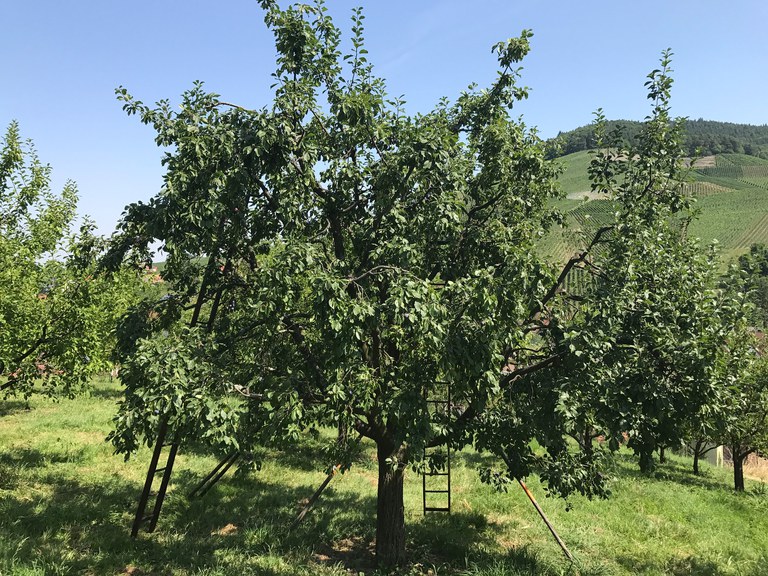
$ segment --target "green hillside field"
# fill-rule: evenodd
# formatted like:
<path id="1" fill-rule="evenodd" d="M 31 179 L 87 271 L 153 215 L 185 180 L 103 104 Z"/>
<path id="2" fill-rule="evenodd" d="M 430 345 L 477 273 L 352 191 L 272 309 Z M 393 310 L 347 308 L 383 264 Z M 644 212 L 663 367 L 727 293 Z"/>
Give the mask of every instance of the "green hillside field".
<path id="1" fill-rule="evenodd" d="M 697 201 L 699 215 L 689 228 L 690 234 L 701 239 L 703 246 L 717 241 L 724 262 L 747 251 L 752 243 L 768 243 L 768 160 L 740 154 L 723 154 L 702 159 L 696 163 L 690 174 L 691 182 L 686 185 Z M 541 251 L 557 260 L 565 259 L 579 246 L 575 231 L 597 225 L 610 205 L 609 201 L 591 193 L 587 171 L 591 156 L 589 152 L 581 151 L 559 158 L 565 168 L 560 180 L 566 198 L 557 202 L 557 207 L 568 215 L 570 231 L 554 230 L 542 242 Z"/>

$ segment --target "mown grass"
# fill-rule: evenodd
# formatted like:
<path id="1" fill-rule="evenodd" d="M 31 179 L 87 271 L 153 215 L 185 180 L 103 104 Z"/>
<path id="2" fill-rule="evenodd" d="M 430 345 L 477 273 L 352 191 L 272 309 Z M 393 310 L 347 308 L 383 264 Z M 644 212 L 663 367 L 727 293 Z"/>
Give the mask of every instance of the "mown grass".
<path id="1" fill-rule="evenodd" d="M 130 540 L 129 531 L 149 457 L 148 448 L 126 463 L 104 441 L 119 393 L 118 385 L 98 382 L 91 397 L 57 402 L 35 398 L 28 409 L 24 402 L 0 402 L 0 574 L 251 575 L 374 574 L 372 556 L 377 468 L 369 445 L 349 472 L 333 481 L 316 508 L 294 532 L 287 529 L 300 506 L 324 478 L 321 441 L 308 439 L 289 453 L 270 452 L 260 471 L 226 477 L 203 499 L 189 501 L 185 495 L 218 462 L 214 456 L 182 448 L 157 532 Z M 577 560 L 572 566 L 565 560 L 523 493 L 515 487 L 501 495 L 477 481 L 476 466 L 490 463 L 481 455 L 466 451 L 454 460 L 453 514 L 421 516 L 421 481 L 413 472 L 407 475 L 405 505 L 411 566 L 402 573 L 494 576 L 532 574 L 609 575 L 650 574 L 761 575 L 768 571 L 768 499 L 764 485 L 749 481 L 746 495 L 731 492 L 728 471 L 706 467 L 703 477 L 691 476 L 689 459 L 673 456 L 652 478 L 640 475 L 630 454 L 619 453 L 614 462 L 614 496 L 605 502 L 574 498 L 572 511 L 567 512 L 562 501 L 544 498 L 543 487 L 532 477 L 528 482 Z"/>

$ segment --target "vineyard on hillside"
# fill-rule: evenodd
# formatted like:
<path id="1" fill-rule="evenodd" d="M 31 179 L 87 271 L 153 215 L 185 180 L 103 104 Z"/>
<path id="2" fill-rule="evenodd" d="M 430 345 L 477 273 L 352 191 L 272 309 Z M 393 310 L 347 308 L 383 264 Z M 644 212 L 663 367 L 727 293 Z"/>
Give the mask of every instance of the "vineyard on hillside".
<path id="1" fill-rule="evenodd" d="M 692 180 L 684 186 L 697 200 L 699 216 L 689 227 L 690 234 L 699 238 L 704 246 L 716 241 L 720 248 L 723 260 L 727 261 L 744 252 L 754 243 L 768 243 L 768 160 L 740 154 L 722 154 L 714 157 L 714 161 L 695 166 L 690 175 Z M 614 208 L 612 202 L 606 199 L 586 199 L 579 202 L 565 201 L 558 207 L 564 212 L 568 226 L 554 230 L 540 243 L 540 250 L 555 261 L 563 261 L 580 249 L 582 236 L 609 222 Z M 583 197 L 590 188 L 587 173 L 589 152 L 578 152 L 560 159 L 565 169 L 560 181 L 566 196 L 571 199 Z"/>

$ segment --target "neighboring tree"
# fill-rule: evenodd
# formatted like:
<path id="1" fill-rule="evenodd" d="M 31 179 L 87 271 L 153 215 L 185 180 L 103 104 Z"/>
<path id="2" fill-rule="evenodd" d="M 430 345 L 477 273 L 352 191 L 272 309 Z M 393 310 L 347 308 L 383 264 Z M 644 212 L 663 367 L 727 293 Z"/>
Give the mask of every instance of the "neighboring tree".
<path id="1" fill-rule="evenodd" d="M 754 305 L 749 319 L 753 327 L 763 330 L 768 326 L 768 246 L 761 244 L 752 244 L 748 253 L 741 255 L 738 259 L 738 268 L 742 271 L 741 289 L 748 293 L 750 302 Z"/>
<path id="2" fill-rule="evenodd" d="M 168 291 L 164 299 L 142 303 L 125 319 L 119 335 L 126 393 L 110 439 L 126 455 L 155 440 L 161 420 L 179 437 L 248 451 L 260 443 L 288 446 L 306 430 L 326 425 L 351 430 L 375 442 L 379 466 L 376 553 L 380 565 L 400 565 L 405 559 L 403 480 L 407 466 L 436 466 L 437 462 L 420 462 L 424 447 L 475 445 L 500 457 L 504 471 L 483 470 L 483 477 L 500 485 L 538 471 L 554 494 L 606 494 L 600 450 L 574 451 L 565 437 L 584 424 L 591 382 L 586 357 L 611 357 L 615 390 L 623 357 L 634 374 L 647 379 L 624 344 L 638 329 L 629 320 L 639 307 L 667 303 L 653 345 L 664 347 L 685 331 L 675 306 L 688 297 L 686 313 L 696 314 L 699 278 L 677 278 L 678 255 L 691 253 L 671 232 L 673 216 L 687 205 L 680 185 L 679 143 L 668 114 L 669 80 L 665 70 L 652 74 L 650 89 L 655 106 L 637 160 L 631 154 L 631 183 L 615 189 L 618 214 L 560 271 L 536 256 L 535 243 L 559 217 L 548 206 L 557 192 L 557 166 L 545 161 L 545 145 L 509 112 L 527 92 L 515 84 L 531 33 L 494 46 L 501 72 L 488 90 L 471 87 L 452 103 L 444 99 L 429 114 L 407 116 L 401 101 L 388 99 L 383 81 L 374 76 L 363 45 L 362 13 L 355 11 L 351 54 L 340 56 L 340 34 L 320 4 L 279 9 L 274 1 L 262 0 L 267 24 L 274 31 L 278 53 L 273 106 L 256 111 L 225 103 L 198 85 L 184 95 L 179 113 L 166 100 L 153 109 L 119 90 L 126 111 L 156 128 L 158 145 L 167 147 L 165 186 L 149 203 L 129 206 L 108 260 L 115 266 L 127 259 L 149 260 L 149 246 L 157 240 L 168 257 L 163 275 Z M 581 266 L 594 267 L 606 288 L 574 295 L 563 289 L 569 276 Z M 447 385 L 460 412 L 452 418 L 431 417 L 426 399 L 444 393 Z M 598 185 L 606 187 L 626 158 L 601 156 L 594 163 Z M 682 348 L 674 351 L 677 372 L 696 363 Z M 637 267 L 650 277 L 642 282 L 632 279 Z M 689 392 L 701 392 L 687 379 Z"/>
<path id="3" fill-rule="evenodd" d="M 685 156 L 714 155 L 724 153 L 742 153 L 768 159 L 768 125 L 757 125 L 738 124 L 697 119 L 686 121 L 686 129 L 682 139 Z M 551 158 L 584 150 L 597 149 L 597 138 L 594 125 L 587 125 L 565 132 L 560 132 L 557 137 L 551 140 L 548 154 Z M 637 136 L 642 126 L 642 122 L 627 120 L 614 120 L 606 122 L 609 129 L 621 126 L 625 143 L 631 145 L 637 144 Z"/>
<path id="4" fill-rule="evenodd" d="M 671 225 L 661 220 L 652 225 L 642 225 L 651 235 L 640 240 L 639 231 L 620 227 L 624 232 L 609 247 L 599 266 L 594 268 L 595 279 L 593 292 L 587 294 L 590 304 L 582 307 L 584 327 L 571 329 L 570 344 L 583 351 L 582 362 L 564 377 L 575 381 L 574 387 L 586 387 L 579 404 L 594 411 L 594 421 L 602 425 L 615 446 L 627 435 L 629 447 L 638 454 L 641 471 L 650 472 L 654 467 L 653 453 L 667 446 L 679 445 L 685 436 L 687 421 L 713 399 L 713 372 L 726 330 L 720 320 L 717 295 L 713 288 L 713 266 L 695 243 L 685 242 Z M 616 250 L 623 251 L 634 262 L 628 266 Z"/>
<path id="5" fill-rule="evenodd" d="M 745 273 L 732 266 L 730 270 L 720 281 L 718 289 L 720 302 L 718 317 L 722 327 L 719 352 L 710 372 L 709 395 L 706 402 L 700 405 L 697 412 L 692 412 L 684 420 L 684 426 L 687 431 L 684 436 L 686 442 L 693 455 L 693 474 L 700 475 L 700 460 L 722 443 L 725 431 L 729 429 L 729 423 L 735 417 L 733 401 L 734 394 L 739 394 L 745 375 L 756 358 L 757 342 L 749 321 L 753 316 L 754 305 L 750 301 L 750 294 L 743 290 L 745 282 Z"/>
<path id="6" fill-rule="evenodd" d="M 693 419 L 717 399 L 718 369 L 725 353 L 723 344 L 738 322 L 731 312 L 739 308 L 728 292 L 718 287 L 716 254 L 704 250 L 687 236 L 687 226 L 694 213 L 691 201 L 680 189 L 688 174 L 681 163 L 683 123 L 669 117 L 669 53 L 665 53 L 661 68 L 648 77 L 649 96 L 655 103 L 654 112 L 640 130 L 627 137 L 621 128 L 608 129 L 601 113 L 594 131 L 599 147 L 589 168 L 594 187 L 614 202 L 613 218 L 596 223 L 584 240 L 592 243 L 592 256 L 584 261 L 571 297 L 579 303 L 566 321 L 560 348 L 566 346 L 576 356 L 565 374 L 567 397 L 562 408 L 574 417 L 584 446 L 595 432 L 605 433 L 616 448 L 626 435 L 644 473 L 654 470 L 654 451 L 681 444 L 687 437 Z"/>
<path id="7" fill-rule="evenodd" d="M 29 396 L 37 384 L 44 393 L 71 395 L 84 388 L 93 374 L 108 369 L 114 341 L 114 330 L 121 313 L 125 311 L 130 292 L 126 285 L 135 274 L 122 271 L 108 278 L 95 276 L 97 258 L 104 247 L 103 242 L 94 236 L 90 222 L 85 222 L 76 234 L 73 228 L 77 199 L 75 184 L 68 182 L 59 195 L 50 190 L 50 167 L 40 162 L 31 143 L 21 140 L 17 123 L 12 123 L 7 129 L 0 153 L 0 398 L 12 395 Z"/>
<path id="8" fill-rule="evenodd" d="M 748 456 L 754 453 L 768 451 L 768 359 L 764 356 L 754 359 L 750 367 L 743 371 L 744 375 L 731 390 L 726 400 L 726 407 L 728 418 L 721 437 L 722 443 L 730 449 L 734 473 L 734 489 L 738 492 L 744 491 L 744 464 Z"/>
<path id="9" fill-rule="evenodd" d="M 768 362 L 763 331 L 753 328 L 754 321 L 763 317 L 759 309 L 761 305 L 760 288 L 765 277 L 766 251 L 763 245 L 753 245 L 749 253 L 739 258 L 738 265 L 733 267 L 722 283 L 723 287 L 739 305 L 733 309 L 732 318 L 740 320 L 728 339 L 724 340 L 724 359 L 717 369 L 721 377 L 716 386 L 718 400 L 709 406 L 701 421 L 707 433 L 705 437 L 711 444 L 722 444 L 730 450 L 734 469 L 734 487 L 736 491 L 744 491 L 744 463 L 751 454 L 768 450 Z"/>

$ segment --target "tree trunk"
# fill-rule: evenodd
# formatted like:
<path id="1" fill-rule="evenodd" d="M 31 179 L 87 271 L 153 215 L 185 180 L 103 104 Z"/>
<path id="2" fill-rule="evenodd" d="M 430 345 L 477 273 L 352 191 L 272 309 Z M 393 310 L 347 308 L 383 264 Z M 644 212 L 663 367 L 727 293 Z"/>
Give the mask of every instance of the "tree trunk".
<path id="1" fill-rule="evenodd" d="M 665 463 L 666 461 L 665 446 L 660 446 L 658 450 L 659 450 L 659 462 L 661 463 Z"/>
<path id="2" fill-rule="evenodd" d="M 583 434 L 583 443 L 582 447 L 584 452 L 587 457 L 591 460 L 593 455 L 593 439 L 592 430 L 591 426 L 585 426 Z"/>
<path id="3" fill-rule="evenodd" d="M 693 471 L 694 475 L 700 475 L 700 469 L 699 462 L 707 453 L 713 449 L 711 446 L 707 449 L 707 440 L 703 438 L 697 438 L 693 450 Z"/>
<path id="4" fill-rule="evenodd" d="M 743 464 L 746 455 L 742 454 L 737 447 L 732 448 L 732 454 L 734 474 L 734 488 L 736 492 L 743 492 L 745 488 L 744 483 L 744 477 Z"/>
<path id="5" fill-rule="evenodd" d="M 653 456 L 654 452 L 653 448 L 649 447 L 641 450 L 639 454 L 639 467 L 641 472 L 645 474 L 649 474 L 653 472 L 655 468 L 655 464 Z"/>
<path id="6" fill-rule="evenodd" d="M 395 469 L 386 459 L 399 456 L 398 450 L 389 450 L 380 446 L 377 451 L 379 471 L 378 484 L 376 538 L 376 559 L 378 567 L 391 568 L 402 566 L 405 562 L 405 530 L 404 517 L 403 486 L 405 466 L 400 460 Z"/>

